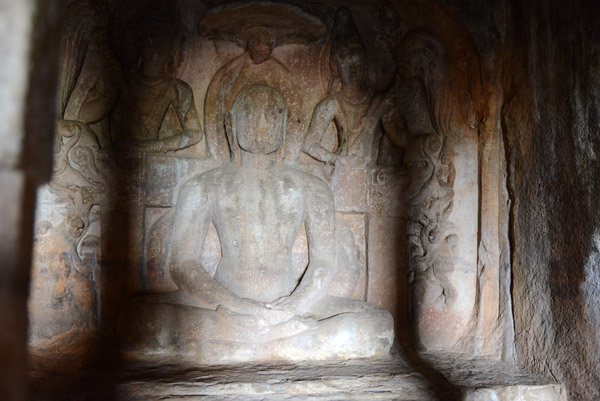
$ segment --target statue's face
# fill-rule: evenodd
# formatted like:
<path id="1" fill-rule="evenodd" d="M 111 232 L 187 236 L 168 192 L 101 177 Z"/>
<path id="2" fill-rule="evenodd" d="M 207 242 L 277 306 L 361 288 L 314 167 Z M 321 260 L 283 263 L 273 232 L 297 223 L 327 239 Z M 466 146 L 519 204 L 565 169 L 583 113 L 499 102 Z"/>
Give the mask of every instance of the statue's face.
<path id="1" fill-rule="evenodd" d="M 248 52 L 252 60 L 256 64 L 260 64 L 270 59 L 272 50 L 271 39 L 270 34 L 266 31 L 258 31 L 248 38 L 247 47 Z"/>
<path id="2" fill-rule="evenodd" d="M 238 103 L 237 99 L 234 105 L 235 121 L 235 128 L 239 145 L 244 151 L 257 154 L 269 154 L 278 150 L 281 146 L 284 138 L 287 110 L 283 99 L 280 94 L 273 89 L 266 86 L 260 85 L 245 92 Z"/>
<path id="3" fill-rule="evenodd" d="M 342 48 L 338 51 L 336 56 L 337 60 L 337 66 L 341 81 L 345 84 L 361 83 L 364 79 L 366 60 L 365 50 L 361 47 L 351 47 L 347 46 Z"/>
<path id="4" fill-rule="evenodd" d="M 162 35 L 153 29 L 143 41 L 141 50 L 142 62 L 146 69 L 161 71 L 169 60 L 171 53 L 173 44 L 171 38 L 166 35 Z"/>

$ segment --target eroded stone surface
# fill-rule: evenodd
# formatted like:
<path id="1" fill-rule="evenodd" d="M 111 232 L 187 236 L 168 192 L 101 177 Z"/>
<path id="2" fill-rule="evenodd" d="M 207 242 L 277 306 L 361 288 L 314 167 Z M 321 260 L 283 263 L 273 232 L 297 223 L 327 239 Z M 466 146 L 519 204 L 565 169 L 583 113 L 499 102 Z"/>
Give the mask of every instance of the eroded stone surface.
<path id="1" fill-rule="evenodd" d="M 287 136 L 274 158 L 278 168 L 289 164 L 299 173 L 319 177 L 332 192 L 339 224 L 334 243 L 339 249 L 331 295 L 370 301 L 389 309 L 403 334 L 413 331 L 420 347 L 429 351 L 475 353 L 501 357 L 505 325 L 497 319 L 500 300 L 499 252 L 493 251 L 496 238 L 492 229 L 479 236 L 479 222 L 495 221 L 495 200 L 481 195 L 477 182 L 482 161 L 477 125 L 486 96 L 477 72 L 481 69 L 467 33 L 442 6 L 426 3 L 407 8 L 404 3 L 327 5 L 317 2 L 305 9 L 279 3 L 227 4 L 210 9 L 186 2 L 147 8 L 141 4 L 112 2 L 101 8 L 96 2 L 73 2 L 69 7 L 59 114 L 60 125 L 78 126 L 98 143 L 84 143 L 93 162 L 87 170 L 53 178 L 61 188 L 42 210 L 69 217 L 52 224 L 56 232 L 71 232 L 64 241 L 48 241 L 47 224 L 41 224 L 37 253 L 53 263 L 38 259 L 34 267 L 32 343 L 41 348 L 55 344 L 67 352 L 69 341 L 61 342 L 62 334 L 85 332 L 83 338 L 92 349 L 95 337 L 112 338 L 123 306 L 140 293 L 172 291 L 178 287 L 168 268 L 177 195 L 191 179 L 225 167 L 230 157 L 237 163 L 242 154 L 235 138 L 227 138 L 225 117 L 236 95 L 248 84 L 263 82 L 280 91 L 290 113 L 285 125 Z M 195 260 L 207 264 L 207 271 L 213 275 L 229 244 L 212 224 Z M 294 276 L 297 281 L 310 261 L 311 244 L 302 238 L 309 230 L 304 223 L 293 243 Z M 77 161 L 67 152 L 58 156 L 57 165 L 76 167 Z M 498 171 L 480 176 L 490 188 L 498 184 Z M 98 171 L 106 175 L 108 192 L 96 191 Z M 114 150 L 126 138 L 132 139 L 131 149 Z M 177 143 L 154 148 L 156 138 Z M 99 239 L 99 247 L 86 239 L 88 231 Z M 492 146 L 486 155 L 498 157 L 499 148 Z M 94 266 L 82 270 L 80 260 Z M 145 125 L 147 139 L 137 131 Z M 166 88 L 158 91 L 149 81 Z M 56 317 L 56 325 L 44 324 Z"/>
<path id="2" fill-rule="evenodd" d="M 125 350 L 137 354 L 179 355 L 197 363 L 208 363 L 274 360 L 318 360 L 386 356 L 394 339 L 392 318 L 384 309 L 351 299 L 358 281 L 360 269 L 358 258 L 345 258 L 343 266 L 335 263 L 345 252 L 352 254 L 354 250 L 336 249 L 344 235 L 353 237 L 352 231 L 341 224 L 336 227 L 333 194 L 322 180 L 292 168 L 275 166 L 275 154 L 282 144 L 288 115 L 283 97 L 274 89 L 264 84 L 253 84 L 240 91 L 226 120 L 228 136 L 236 141 L 230 147 L 239 146 L 240 165 L 232 163 L 194 177 L 182 187 L 174 212 L 168 265 L 171 277 L 178 288 L 176 292 L 148 295 L 133 300 L 125 308 L 119 321 L 119 335 Z M 222 256 L 213 273 L 196 260 L 201 253 L 210 223 L 215 225 L 221 245 Z M 305 228 L 309 258 L 305 271 L 299 276 L 294 273 L 291 258 L 293 240 L 303 224 Z M 329 288 L 337 273 L 340 267 L 340 293 L 328 296 Z"/>
<path id="3" fill-rule="evenodd" d="M 138 400 L 147 399 L 191 399 L 198 398 L 210 400 L 278 400 L 282 399 L 301 400 L 432 400 L 436 397 L 431 386 L 419 374 L 415 373 L 399 360 L 389 359 L 378 361 L 359 360 L 340 362 L 321 362 L 286 364 L 247 364 L 205 367 L 184 366 L 174 360 L 166 360 L 164 364 L 158 365 L 136 362 L 110 370 L 99 368 L 90 369 L 78 378 L 69 391 L 63 392 L 59 382 L 50 383 L 45 381 L 43 372 L 37 372 L 35 376 L 40 389 L 45 388 L 43 395 L 50 400 L 54 394 L 68 394 L 73 398 L 84 400 L 111 395 L 118 399 Z"/>
<path id="4" fill-rule="evenodd" d="M 429 401 L 440 400 L 513 401 L 565 401 L 564 392 L 560 387 L 544 378 L 521 371 L 513 365 L 499 363 L 489 360 L 461 359 L 451 355 L 442 356 L 436 355 L 439 369 L 456 384 L 456 392 L 441 385 L 424 370 L 418 369 L 421 373 L 417 373 L 397 356 L 382 360 L 363 360 L 315 362 L 220 365 L 202 367 L 182 365 L 180 360 L 166 359 L 160 364 L 137 361 L 133 361 L 113 367 L 103 366 L 92 367 L 80 372 L 68 386 L 60 380 L 48 380 L 53 374 L 48 371 L 36 371 L 34 377 L 36 388 L 33 399 L 51 400 L 59 396 L 82 400 L 95 399 L 109 396 L 115 399 L 139 400 L 146 399 L 169 399 L 246 400 L 279 400 L 283 399 L 300 400 L 384 400 Z"/>

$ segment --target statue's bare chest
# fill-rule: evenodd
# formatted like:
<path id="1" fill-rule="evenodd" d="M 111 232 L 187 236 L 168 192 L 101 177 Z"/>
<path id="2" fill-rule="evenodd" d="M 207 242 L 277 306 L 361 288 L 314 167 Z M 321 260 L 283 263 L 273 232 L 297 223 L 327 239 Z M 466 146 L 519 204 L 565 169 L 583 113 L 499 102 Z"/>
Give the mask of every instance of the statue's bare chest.
<path id="1" fill-rule="evenodd" d="M 304 204 L 302 192 L 293 180 L 284 176 L 266 173 L 267 174 L 240 174 L 223 181 L 215 206 L 216 212 L 216 225 L 229 232 L 247 233 L 251 236 L 265 238 L 270 236 L 273 240 L 295 234 L 302 221 L 304 213 Z"/>

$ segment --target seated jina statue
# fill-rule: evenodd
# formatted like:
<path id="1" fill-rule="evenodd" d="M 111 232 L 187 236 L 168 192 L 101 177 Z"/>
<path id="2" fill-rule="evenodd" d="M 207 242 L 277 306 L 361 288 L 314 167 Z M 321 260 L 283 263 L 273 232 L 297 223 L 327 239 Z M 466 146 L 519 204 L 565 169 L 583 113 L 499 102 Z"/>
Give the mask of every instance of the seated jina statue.
<path id="1" fill-rule="evenodd" d="M 197 363 L 222 363 L 276 360 L 315 360 L 380 357 L 387 355 L 394 339 L 393 318 L 385 309 L 365 302 L 328 295 L 328 288 L 336 272 L 335 213 L 332 192 L 321 179 L 293 168 L 276 164 L 276 154 L 284 139 L 287 111 L 282 95 L 266 84 L 254 84 L 243 89 L 237 96 L 232 109 L 226 116 L 226 125 L 230 138 L 238 144 L 241 152 L 240 165 L 229 164 L 195 176 L 181 187 L 174 215 L 169 270 L 179 291 L 141 296 L 129 302 L 120 316 L 119 331 L 122 347 L 126 352 L 143 355 L 156 354 L 181 356 Z M 213 277 L 200 263 L 203 243 L 211 221 L 217 229 L 223 256 Z M 309 262 L 300 280 L 294 278 L 291 260 L 292 244 L 303 223 L 307 231 Z"/>

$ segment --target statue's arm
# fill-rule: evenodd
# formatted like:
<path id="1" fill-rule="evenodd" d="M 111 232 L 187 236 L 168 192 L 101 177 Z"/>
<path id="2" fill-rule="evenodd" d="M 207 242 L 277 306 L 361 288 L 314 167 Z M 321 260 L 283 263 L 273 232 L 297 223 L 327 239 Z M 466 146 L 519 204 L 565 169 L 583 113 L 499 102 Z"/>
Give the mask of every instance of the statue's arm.
<path id="1" fill-rule="evenodd" d="M 211 206 L 208 194 L 209 190 L 201 178 L 196 182 L 187 184 L 181 191 L 177 201 L 173 224 L 172 245 L 169 264 L 169 269 L 173 280 L 180 290 L 198 301 L 199 306 L 213 310 L 220 306 L 224 306 L 231 311 L 239 313 L 252 313 L 256 311 L 262 311 L 263 307 L 245 299 L 239 297 L 220 285 L 207 271 L 200 262 L 202 248 L 210 222 Z"/>
<path id="2" fill-rule="evenodd" d="M 381 111 L 381 120 L 384 133 L 392 143 L 394 145 L 400 148 L 407 148 L 407 123 L 401 109 L 399 111 L 399 103 L 397 89 L 393 88 L 385 97 L 382 102 Z"/>
<path id="3" fill-rule="evenodd" d="M 298 285 L 291 295 L 272 304 L 276 308 L 290 309 L 298 313 L 310 312 L 313 306 L 326 296 L 330 285 L 334 277 L 336 265 L 335 214 L 333 195 L 327 184 L 315 177 L 310 177 L 310 183 L 306 187 L 304 192 L 305 200 L 305 217 L 304 221 L 307 233 L 309 261 L 306 271 Z"/>
<path id="4" fill-rule="evenodd" d="M 160 152 L 174 151 L 187 148 L 200 142 L 203 137 L 191 87 L 183 81 L 176 79 L 176 85 L 177 97 L 175 105 L 177 113 L 183 128 L 183 131 L 164 139 L 150 142 L 157 142 L 154 144 L 150 144 L 151 151 Z"/>
<path id="5" fill-rule="evenodd" d="M 191 87 L 183 81 L 177 79 L 175 82 L 176 98 L 172 103 L 176 110 L 183 129 L 182 131 L 163 139 L 151 140 L 136 142 L 134 147 L 145 151 L 155 153 L 174 151 L 184 149 L 199 143 L 203 137 Z M 143 121 L 137 125 L 143 126 Z"/>
<path id="6" fill-rule="evenodd" d="M 335 161 L 336 155 L 323 147 L 321 143 L 322 138 L 332 121 L 334 120 L 337 109 L 337 105 L 334 99 L 329 97 L 318 103 L 313 112 L 310 124 L 306 134 L 303 146 L 303 151 L 315 159 L 326 163 L 333 164 Z"/>
<path id="7" fill-rule="evenodd" d="M 188 84 L 178 79 L 178 95 L 180 99 L 179 106 L 184 133 L 187 133 L 189 137 L 189 142 L 187 146 L 190 146 L 197 143 L 203 139 L 200 123 L 195 103 L 192 89 Z"/>

